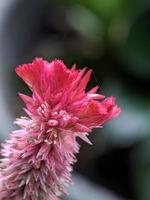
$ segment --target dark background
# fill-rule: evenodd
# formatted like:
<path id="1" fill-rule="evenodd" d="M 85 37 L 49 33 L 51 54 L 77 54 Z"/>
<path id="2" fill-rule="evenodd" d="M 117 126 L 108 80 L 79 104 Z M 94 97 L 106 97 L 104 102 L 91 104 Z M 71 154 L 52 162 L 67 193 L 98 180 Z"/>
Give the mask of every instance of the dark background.
<path id="1" fill-rule="evenodd" d="M 14 69 L 19 64 L 30 62 L 36 57 L 42 57 L 50 61 L 55 58 L 63 59 L 66 65 L 71 66 L 76 63 L 80 69 L 86 66 L 93 69 L 92 79 L 92 83 L 89 87 L 93 85 L 100 85 L 100 92 L 108 96 L 112 95 L 116 96 L 117 102 L 122 108 L 122 113 L 120 117 L 107 124 L 101 129 L 94 130 L 91 134 L 90 138 L 94 145 L 90 146 L 80 141 L 82 146 L 75 169 L 74 177 L 75 183 L 71 190 L 70 200 L 89 200 L 115 200 L 119 199 L 140 200 L 150 200 L 150 93 L 149 87 L 150 79 L 150 0 L 138 0 L 134 1 L 126 0 L 66 0 L 62 1 L 42 0 L 0 0 L 0 113 L 0 135 L 1 141 L 8 137 L 11 130 L 16 127 L 11 126 L 13 120 L 23 114 L 21 102 L 17 96 L 17 92 L 19 91 L 28 93 L 28 89 L 15 74 Z"/>

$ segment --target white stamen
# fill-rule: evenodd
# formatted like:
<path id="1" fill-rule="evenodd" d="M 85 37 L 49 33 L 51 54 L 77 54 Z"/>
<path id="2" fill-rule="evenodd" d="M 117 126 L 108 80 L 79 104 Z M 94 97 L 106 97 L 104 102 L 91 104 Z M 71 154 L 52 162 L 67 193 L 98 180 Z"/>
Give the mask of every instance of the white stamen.
<path id="1" fill-rule="evenodd" d="M 57 126 L 58 125 L 58 121 L 53 119 L 51 119 L 48 121 L 48 125 L 53 126 Z"/>

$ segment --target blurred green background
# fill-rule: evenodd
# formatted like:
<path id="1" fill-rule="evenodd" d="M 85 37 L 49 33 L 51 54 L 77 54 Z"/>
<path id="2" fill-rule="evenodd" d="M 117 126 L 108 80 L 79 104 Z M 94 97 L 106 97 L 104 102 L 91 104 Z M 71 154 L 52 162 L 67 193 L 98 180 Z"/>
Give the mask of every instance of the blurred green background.
<path id="1" fill-rule="evenodd" d="M 17 96 L 17 92 L 19 91 L 28 93 L 28 89 L 15 74 L 14 70 L 17 65 L 23 63 L 31 62 L 34 57 L 42 57 L 49 60 L 56 58 L 63 59 L 68 66 L 72 66 L 75 62 L 79 68 L 86 66 L 93 69 L 92 80 L 92 84 L 88 86 L 100 85 L 100 92 L 108 96 L 112 95 L 116 96 L 117 102 L 122 108 L 122 113 L 120 117 L 107 124 L 101 129 L 96 130 L 89 136 L 94 145 L 90 146 L 79 141 L 82 146 L 75 169 L 74 177 L 75 183 L 71 190 L 70 200 L 110 200 L 124 199 L 133 200 L 150 200 L 150 92 L 149 88 L 150 82 L 150 0 L 144 0 L 68 0 L 33 0 L 29 1 L 21 0 L 0 0 L 0 108 L 1 112 L 0 121 L 0 135 L 1 141 L 8 137 L 9 132 L 16 127 L 11 127 L 13 119 L 23 114 L 21 102 Z"/>

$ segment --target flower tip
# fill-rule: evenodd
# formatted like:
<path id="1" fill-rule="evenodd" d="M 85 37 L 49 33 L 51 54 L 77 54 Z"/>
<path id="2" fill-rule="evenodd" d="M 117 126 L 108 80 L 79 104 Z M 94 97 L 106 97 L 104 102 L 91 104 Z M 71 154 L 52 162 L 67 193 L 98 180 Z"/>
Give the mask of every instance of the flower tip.
<path id="1" fill-rule="evenodd" d="M 111 103 L 114 107 L 114 117 L 120 116 L 119 115 L 122 111 L 121 107 L 117 106 L 116 103 L 116 98 L 112 96 L 110 98 Z"/>
<path id="2" fill-rule="evenodd" d="M 119 116 L 122 111 L 121 107 L 117 107 L 117 115 L 115 116 Z"/>
<path id="3" fill-rule="evenodd" d="M 76 64 L 72 64 L 74 65 L 72 66 L 71 71 L 75 71 L 76 69 Z"/>
<path id="4" fill-rule="evenodd" d="M 19 66 L 15 68 L 15 71 L 18 76 L 20 73 L 20 69 L 21 65 L 19 65 Z"/>
<path id="5" fill-rule="evenodd" d="M 63 60 L 56 58 L 51 62 L 54 64 L 60 64 L 63 65 L 61 64 L 65 65 L 64 64 Z"/>
<path id="6" fill-rule="evenodd" d="M 112 119 L 113 119 L 119 116 L 122 111 L 121 108 L 116 105 L 116 107 L 115 105 L 113 109 L 112 110 Z"/>
<path id="7" fill-rule="evenodd" d="M 93 69 L 89 69 L 87 73 L 89 74 L 89 78 L 90 77 L 93 71 Z"/>

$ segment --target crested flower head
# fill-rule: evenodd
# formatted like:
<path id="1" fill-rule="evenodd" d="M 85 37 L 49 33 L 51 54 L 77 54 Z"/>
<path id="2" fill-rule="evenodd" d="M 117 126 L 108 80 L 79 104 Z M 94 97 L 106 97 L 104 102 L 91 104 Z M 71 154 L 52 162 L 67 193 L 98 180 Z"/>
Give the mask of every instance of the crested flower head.
<path id="1" fill-rule="evenodd" d="M 40 58 L 36 58 L 31 64 L 25 64 L 16 68 L 16 72 L 26 83 L 32 92 L 31 97 L 24 94 L 19 94 L 26 105 L 25 111 L 28 116 L 17 119 L 15 123 L 20 127 L 20 129 L 12 133 L 9 140 L 3 145 L 2 154 L 0 176 L 0 200 L 58 200 L 61 195 L 67 194 L 66 188 L 71 182 L 71 176 L 72 166 L 76 161 L 75 155 L 79 150 L 79 146 L 75 137 L 79 137 L 85 141 L 91 143 L 87 137 L 88 133 L 92 131 L 93 128 L 97 128 L 107 121 L 115 117 L 120 113 L 121 109 L 116 106 L 114 97 L 105 98 L 103 95 L 96 93 L 98 89 L 97 86 L 86 92 L 86 87 L 90 79 L 92 70 L 86 71 L 86 67 L 79 71 L 75 65 L 70 69 L 67 68 L 63 62 L 59 60 L 55 60 L 50 63 Z"/>

